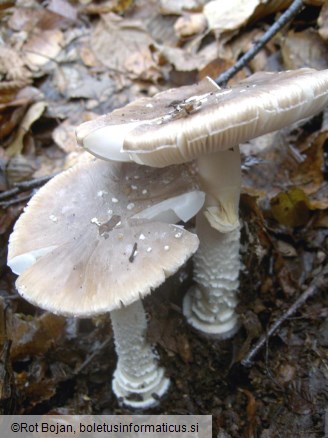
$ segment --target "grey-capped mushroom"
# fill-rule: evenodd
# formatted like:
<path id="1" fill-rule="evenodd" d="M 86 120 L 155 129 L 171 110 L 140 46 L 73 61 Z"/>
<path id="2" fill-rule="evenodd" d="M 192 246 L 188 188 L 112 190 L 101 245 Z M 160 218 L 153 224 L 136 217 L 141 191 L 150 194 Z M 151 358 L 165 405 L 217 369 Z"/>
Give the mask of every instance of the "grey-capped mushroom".
<path id="1" fill-rule="evenodd" d="M 197 284 L 187 295 L 184 302 L 184 312 L 190 324 L 203 333 L 226 337 L 235 332 L 238 322 L 235 310 L 240 266 L 239 253 L 239 241 L 240 235 L 238 213 L 241 179 L 239 144 L 269 132 L 274 131 L 320 112 L 328 104 L 328 70 L 318 71 L 308 68 L 275 73 L 262 72 L 255 74 L 231 88 L 221 89 L 208 77 L 198 84 L 164 91 L 151 98 L 143 98 L 98 119 L 82 124 L 77 130 L 77 137 L 80 144 L 93 154 L 104 159 L 130 161 L 159 168 L 196 159 L 202 189 L 206 192 L 206 203 L 197 218 L 197 232 L 200 237 L 200 247 L 195 258 L 195 279 Z M 218 267 L 218 257 L 226 262 Z"/>
<path id="2" fill-rule="evenodd" d="M 92 158 L 92 161 L 77 165 L 55 177 L 36 193 L 16 223 L 9 242 L 8 264 L 19 276 L 16 282 L 18 292 L 28 301 L 48 311 L 68 316 L 87 317 L 106 312 L 111 312 L 118 362 L 113 381 L 113 391 L 127 406 L 145 408 L 157 403 L 155 393 L 159 398 L 165 393 L 170 381 L 165 377 L 163 368 L 158 366 L 155 352 L 146 340 L 146 318 L 141 299 L 162 283 L 180 267 L 198 248 L 198 237 L 172 222 L 179 220 L 189 220 L 202 206 L 205 196 L 199 189 L 187 166 L 182 165 L 160 170 L 140 166 L 133 163 L 110 163 Z"/>

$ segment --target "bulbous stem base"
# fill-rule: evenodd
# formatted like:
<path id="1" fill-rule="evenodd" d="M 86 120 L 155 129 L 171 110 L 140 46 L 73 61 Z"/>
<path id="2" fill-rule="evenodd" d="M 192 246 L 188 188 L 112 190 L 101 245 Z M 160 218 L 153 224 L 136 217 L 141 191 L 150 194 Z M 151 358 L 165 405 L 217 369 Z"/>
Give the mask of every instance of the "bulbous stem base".
<path id="1" fill-rule="evenodd" d="M 115 394 L 127 406 L 134 408 L 148 408 L 157 404 L 160 398 L 168 389 L 170 381 L 164 376 L 164 369 L 158 366 L 157 359 L 157 353 L 146 340 L 147 321 L 145 312 L 141 301 L 139 300 L 126 307 L 111 312 L 111 317 L 118 360 L 117 367 L 114 373 L 112 387 Z"/>
<path id="2" fill-rule="evenodd" d="M 232 337 L 237 332 L 239 327 L 238 316 L 233 309 L 223 311 L 223 306 L 219 306 L 216 311 L 206 311 L 203 304 L 204 300 L 201 291 L 197 285 L 191 288 L 185 295 L 183 301 L 183 313 L 190 325 L 196 330 L 207 337 L 212 337 L 218 339 L 226 339 Z"/>
<path id="3" fill-rule="evenodd" d="M 187 292 L 183 302 L 183 313 L 191 326 L 203 334 L 215 337 L 219 339 L 231 337 L 238 329 L 238 317 L 235 311 L 237 304 L 237 296 L 239 285 L 239 273 L 241 265 L 239 252 L 240 244 L 240 231 L 239 226 L 234 230 L 224 233 L 212 228 L 202 212 L 197 215 L 196 227 L 200 242 L 200 246 L 194 257 L 194 279 L 197 284 Z"/>

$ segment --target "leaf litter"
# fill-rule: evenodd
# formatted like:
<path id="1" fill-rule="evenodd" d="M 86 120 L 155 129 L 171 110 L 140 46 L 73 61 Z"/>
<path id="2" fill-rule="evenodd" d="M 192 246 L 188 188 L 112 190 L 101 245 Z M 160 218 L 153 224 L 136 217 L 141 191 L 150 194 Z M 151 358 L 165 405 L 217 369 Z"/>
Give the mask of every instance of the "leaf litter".
<path id="1" fill-rule="evenodd" d="M 161 361 L 172 381 L 171 389 L 159 406 L 148 411 L 152 414 L 213 414 L 213 432 L 219 437 L 321 437 L 326 429 L 328 325 L 327 296 L 322 289 L 280 327 L 258 354 L 252 367 L 244 368 L 239 364 L 255 342 L 292 304 L 327 262 L 328 246 L 328 155 L 326 114 L 243 145 L 243 190 L 241 206 L 244 268 L 241 276 L 240 301 L 241 329 L 233 339 L 219 342 L 201 338 L 188 327 L 181 314 L 182 296 L 191 284 L 191 262 L 144 302 L 150 316 L 149 337 L 159 348 Z M 16 0 L 1 8 L 0 85 L 0 188 L 4 193 L 20 182 L 61 171 L 79 160 L 88 159 L 76 145 L 74 126 L 124 105 L 141 96 L 150 96 L 167 88 L 194 82 L 209 74 L 214 78 L 235 63 L 292 2 L 277 0 L 271 2 L 235 0 L 224 5 L 220 1 L 188 0 L 163 1 L 127 0 L 52 0 L 48 2 Z M 6 245 L 12 226 L 35 189 L 17 188 L 12 203 L 0 209 L 0 340 L 0 405 L 1 413 L 19 413 L 83 414 L 92 413 L 121 414 L 132 413 L 118 403 L 111 392 L 111 377 L 116 363 L 109 315 L 78 321 L 49 314 L 26 303 L 15 292 L 13 275 L 6 266 Z M 303 67 L 326 68 L 328 15 L 326 2 L 308 0 L 305 10 L 270 41 L 230 83 L 235 82 L 258 70 L 278 70 Z M 229 6 L 229 21 L 224 11 Z"/>

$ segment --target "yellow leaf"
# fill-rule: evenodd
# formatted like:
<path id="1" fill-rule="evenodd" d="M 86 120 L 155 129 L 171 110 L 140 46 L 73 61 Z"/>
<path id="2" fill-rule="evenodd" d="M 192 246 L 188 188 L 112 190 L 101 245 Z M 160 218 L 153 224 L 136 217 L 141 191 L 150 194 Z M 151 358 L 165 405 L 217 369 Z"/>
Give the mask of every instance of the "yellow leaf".
<path id="1" fill-rule="evenodd" d="M 310 214 L 310 202 L 307 196 L 304 191 L 298 188 L 292 188 L 285 192 L 281 192 L 271 199 L 270 203 L 271 207 L 271 211 L 274 218 L 278 222 L 283 225 L 294 227 L 301 226 L 306 224 L 309 218 Z"/>

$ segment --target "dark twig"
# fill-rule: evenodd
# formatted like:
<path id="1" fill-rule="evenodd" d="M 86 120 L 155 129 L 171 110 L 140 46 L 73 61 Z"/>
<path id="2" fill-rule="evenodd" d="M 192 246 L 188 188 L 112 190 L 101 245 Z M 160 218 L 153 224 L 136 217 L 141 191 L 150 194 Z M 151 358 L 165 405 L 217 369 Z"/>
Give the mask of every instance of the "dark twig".
<path id="1" fill-rule="evenodd" d="M 15 183 L 13 188 L 6 191 L 2 193 L 0 193 L 0 200 L 2 200 L 10 198 L 18 194 L 31 189 L 36 188 L 46 183 L 47 182 L 56 175 L 59 173 L 54 173 L 56 174 L 53 174 L 41 177 L 26 181 Z"/>
<path id="2" fill-rule="evenodd" d="M 309 286 L 283 315 L 276 320 L 268 330 L 266 334 L 262 335 L 256 343 L 246 355 L 242 360 L 241 363 L 243 366 L 248 367 L 253 364 L 253 360 L 256 355 L 263 346 L 278 328 L 307 301 L 307 299 L 311 297 L 317 293 L 321 289 L 327 286 L 328 269 L 326 266 L 313 280 Z"/>
<path id="3" fill-rule="evenodd" d="M 77 375 L 90 364 L 93 360 L 111 341 L 111 337 L 110 337 L 106 339 L 90 354 L 80 366 L 75 369 L 74 374 Z"/>
<path id="4" fill-rule="evenodd" d="M 33 192 L 23 196 L 6 201 L 0 201 L 0 208 L 6 209 L 13 205 L 17 204 L 21 202 L 25 202 L 29 200 L 33 194 Z"/>
<path id="5" fill-rule="evenodd" d="M 215 81 L 218 85 L 223 86 L 254 57 L 273 36 L 281 30 L 283 26 L 293 19 L 293 17 L 299 13 L 303 6 L 302 0 L 295 0 L 291 5 L 270 28 L 263 35 L 258 41 L 254 43 L 253 47 L 247 52 L 230 68 L 217 77 Z"/>

